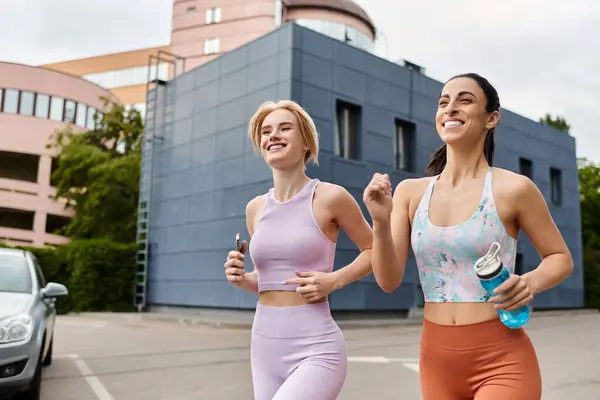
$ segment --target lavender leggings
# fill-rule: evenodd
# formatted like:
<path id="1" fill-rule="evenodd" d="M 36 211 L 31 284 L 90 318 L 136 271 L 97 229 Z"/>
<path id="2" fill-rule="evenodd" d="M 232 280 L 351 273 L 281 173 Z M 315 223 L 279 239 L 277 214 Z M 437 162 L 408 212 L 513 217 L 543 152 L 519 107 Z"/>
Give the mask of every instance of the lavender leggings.
<path id="1" fill-rule="evenodd" d="M 331 316 L 328 302 L 315 304 L 285 307 L 274 307 L 257 304 L 252 332 L 251 349 L 251 363 L 255 400 L 336 400 L 346 379 L 347 365 L 347 351 L 344 336 Z"/>

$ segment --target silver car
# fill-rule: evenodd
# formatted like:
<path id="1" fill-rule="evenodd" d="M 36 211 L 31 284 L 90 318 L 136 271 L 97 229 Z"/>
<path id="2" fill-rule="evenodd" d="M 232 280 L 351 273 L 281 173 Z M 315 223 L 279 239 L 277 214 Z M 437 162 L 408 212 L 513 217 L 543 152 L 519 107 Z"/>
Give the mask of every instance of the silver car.
<path id="1" fill-rule="evenodd" d="M 43 274 L 36 258 L 29 252 L 21 250 L 0 248 L 0 396 L 8 394 L 16 394 L 17 398 L 36 400 L 40 399 L 41 373 L 42 365 L 50 365 L 52 361 L 53 337 L 56 314 L 55 297 L 68 295 L 68 290 L 64 285 L 51 282 L 46 284 Z"/>

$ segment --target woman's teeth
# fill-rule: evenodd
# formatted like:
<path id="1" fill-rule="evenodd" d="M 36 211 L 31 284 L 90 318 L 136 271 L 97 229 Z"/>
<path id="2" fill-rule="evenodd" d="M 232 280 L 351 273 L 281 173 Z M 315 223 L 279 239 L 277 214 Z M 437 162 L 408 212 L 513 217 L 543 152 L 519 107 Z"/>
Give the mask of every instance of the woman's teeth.
<path id="1" fill-rule="evenodd" d="M 463 124 L 462 122 L 458 121 L 448 121 L 444 123 L 444 126 L 449 128 L 462 126 Z"/>

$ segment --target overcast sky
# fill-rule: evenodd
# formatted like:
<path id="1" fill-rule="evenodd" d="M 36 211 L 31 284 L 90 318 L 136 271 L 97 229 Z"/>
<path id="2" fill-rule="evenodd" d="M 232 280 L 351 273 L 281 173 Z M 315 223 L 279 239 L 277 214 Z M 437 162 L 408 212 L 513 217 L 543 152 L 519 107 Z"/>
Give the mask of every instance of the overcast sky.
<path id="1" fill-rule="evenodd" d="M 546 112 L 563 115 L 572 126 L 571 134 L 577 138 L 578 155 L 600 161 L 600 135 L 596 130 L 595 95 L 600 94 L 600 0 L 505 0 L 501 1 L 469 0 L 440 1 L 436 0 L 403 1 L 397 0 L 357 0 L 373 18 L 381 33 L 377 48 L 380 55 L 393 60 L 404 58 L 425 67 L 427 76 L 443 81 L 454 74 L 469 71 L 477 72 L 487 77 L 498 89 L 503 107 L 536 120 Z M 0 0 L 0 60 L 32 64 L 41 64 L 120 51 L 168 44 L 170 39 L 172 0 Z"/>

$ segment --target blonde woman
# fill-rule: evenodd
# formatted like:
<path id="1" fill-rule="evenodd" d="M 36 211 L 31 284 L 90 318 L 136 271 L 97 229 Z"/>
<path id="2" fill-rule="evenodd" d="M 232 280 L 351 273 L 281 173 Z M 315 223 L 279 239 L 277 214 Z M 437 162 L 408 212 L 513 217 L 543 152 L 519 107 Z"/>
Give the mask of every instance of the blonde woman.
<path id="1" fill-rule="evenodd" d="M 226 277 L 231 284 L 259 296 L 252 330 L 251 347 L 251 363 L 255 400 L 332 400 L 338 397 L 346 377 L 347 365 L 346 343 L 342 333 L 330 313 L 328 294 L 371 273 L 370 257 L 372 238 L 372 231 L 354 198 L 342 187 L 306 176 L 307 162 L 317 163 L 319 148 L 317 131 L 311 117 L 296 103 L 291 101 L 267 102 L 261 105 L 249 122 L 249 135 L 255 150 L 260 153 L 272 171 L 274 186 L 266 193 L 256 197 L 246 205 L 246 220 L 250 241 L 249 251 L 255 269 L 251 273 L 244 270 L 244 254 L 248 246 L 244 240 L 239 251 L 229 252 L 225 266 Z M 360 250 L 360 255 L 350 264 L 333 272 L 334 256 L 340 227 L 354 241 Z"/>

